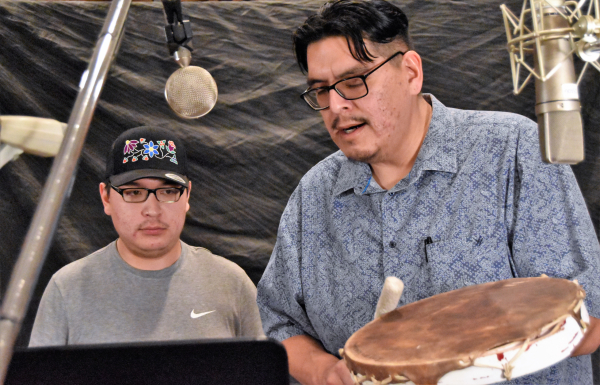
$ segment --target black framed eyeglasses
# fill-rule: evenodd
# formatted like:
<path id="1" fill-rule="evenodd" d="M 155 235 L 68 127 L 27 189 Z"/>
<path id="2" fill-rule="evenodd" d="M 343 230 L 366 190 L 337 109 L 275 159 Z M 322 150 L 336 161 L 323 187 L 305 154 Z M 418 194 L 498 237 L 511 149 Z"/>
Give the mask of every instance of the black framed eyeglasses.
<path id="1" fill-rule="evenodd" d="M 121 189 L 111 184 L 110 187 L 122 196 L 124 201 L 128 203 L 141 203 L 146 201 L 151 193 L 155 195 L 156 199 L 160 202 L 167 203 L 173 203 L 178 201 L 187 187 L 163 187 L 155 189 L 150 189 L 138 187 Z"/>
<path id="2" fill-rule="evenodd" d="M 342 79 L 330 86 L 319 87 L 312 89 L 308 89 L 300 95 L 312 109 L 319 111 L 329 107 L 329 92 L 333 89 L 343 98 L 347 100 L 355 100 L 365 97 L 368 93 L 368 87 L 365 79 L 372 74 L 378 69 L 394 58 L 399 55 L 403 55 L 407 52 L 398 51 L 379 65 L 367 73 L 363 75 L 354 76 L 349 78 Z"/>

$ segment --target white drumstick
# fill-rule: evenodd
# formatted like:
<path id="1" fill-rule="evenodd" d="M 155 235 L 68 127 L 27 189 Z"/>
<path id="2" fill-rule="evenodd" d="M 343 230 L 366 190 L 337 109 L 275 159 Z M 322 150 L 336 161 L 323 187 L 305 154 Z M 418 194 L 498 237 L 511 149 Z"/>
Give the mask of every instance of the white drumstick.
<path id="1" fill-rule="evenodd" d="M 384 285 L 376 307 L 376 310 L 374 316 L 374 320 L 385 314 L 395 309 L 396 308 L 401 297 L 403 291 L 404 285 L 402 281 L 396 277 L 390 276 L 385 279 Z"/>

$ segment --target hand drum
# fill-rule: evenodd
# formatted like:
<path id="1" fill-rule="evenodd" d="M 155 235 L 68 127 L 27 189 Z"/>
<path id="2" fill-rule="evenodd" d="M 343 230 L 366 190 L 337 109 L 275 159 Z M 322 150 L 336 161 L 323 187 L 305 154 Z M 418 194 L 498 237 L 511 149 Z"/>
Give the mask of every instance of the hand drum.
<path id="1" fill-rule="evenodd" d="M 367 324 L 350 337 L 341 353 L 357 384 L 490 384 L 529 374 L 552 365 L 568 357 L 580 341 L 589 322 L 589 317 L 583 303 L 585 293 L 578 283 L 556 278 L 541 277 L 537 278 L 518 278 L 470 286 L 424 299 L 396 309 Z"/>

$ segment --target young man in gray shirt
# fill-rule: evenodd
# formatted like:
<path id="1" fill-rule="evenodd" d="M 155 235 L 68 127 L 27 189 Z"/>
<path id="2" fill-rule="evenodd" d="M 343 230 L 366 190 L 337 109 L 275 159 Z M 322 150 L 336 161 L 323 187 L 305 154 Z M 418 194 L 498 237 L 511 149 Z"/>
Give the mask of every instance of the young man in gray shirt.
<path id="1" fill-rule="evenodd" d="M 36 317 L 29 346 L 37 346 L 197 339 L 201 338 L 258 337 L 264 335 L 256 303 L 256 288 L 249 278 L 239 266 L 202 248 L 190 246 L 179 240 L 189 208 L 189 196 L 192 184 L 187 177 L 187 163 L 184 145 L 172 132 L 152 127 L 139 127 L 123 132 L 112 145 L 107 163 L 105 179 L 99 187 L 105 213 L 111 217 L 119 238 L 100 250 L 60 269 L 52 278 L 45 290 Z"/>

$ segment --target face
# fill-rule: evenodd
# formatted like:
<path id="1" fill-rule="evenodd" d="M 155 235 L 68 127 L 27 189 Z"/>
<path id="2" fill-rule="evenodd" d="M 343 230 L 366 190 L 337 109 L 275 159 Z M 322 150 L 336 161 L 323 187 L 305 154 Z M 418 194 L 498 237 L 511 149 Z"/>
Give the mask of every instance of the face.
<path id="1" fill-rule="evenodd" d="M 344 99 L 333 90 L 329 92 L 329 108 L 320 111 L 325 125 L 333 140 L 348 158 L 369 163 L 382 162 L 396 153 L 405 139 L 410 135 L 412 115 L 417 108 L 417 97 L 421 91 L 422 81 L 422 74 L 420 58 L 414 51 L 409 51 L 404 55 L 399 55 L 384 65 L 366 79 L 369 91 L 367 96 L 360 99 L 350 101 Z M 365 41 L 368 50 L 377 57 L 371 63 L 362 63 L 351 56 L 346 38 L 337 36 L 322 39 L 309 45 L 307 51 L 308 76 L 307 81 L 310 88 L 328 86 L 342 79 L 367 73 L 398 51 L 407 51 L 398 44 L 376 45 L 369 41 Z"/>
<path id="2" fill-rule="evenodd" d="M 185 216 L 189 208 L 189 193 L 191 189 L 191 181 L 188 188 L 181 196 L 179 201 L 171 203 L 158 202 L 154 194 L 150 194 L 145 202 L 139 203 L 128 203 L 124 201 L 121 195 L 112 189 L 108 195 L 106 189 L 110 187 L 101 182 L 100 191 L 105 213 L 111 216 L 115 228 L 119 236 L 119 250 L 124 247 L 124 252 L 129 252 L 139 257 L 148 258 L 159 258 L 178 248 L 180 236 L 185 222 Z M 162 179 L 145 178 L 117 187 L 122 188 L 130 188 L 141 187 L 151 189 L 163 187 L 179 187 Z"/>

